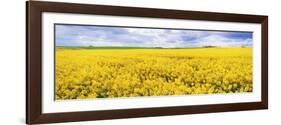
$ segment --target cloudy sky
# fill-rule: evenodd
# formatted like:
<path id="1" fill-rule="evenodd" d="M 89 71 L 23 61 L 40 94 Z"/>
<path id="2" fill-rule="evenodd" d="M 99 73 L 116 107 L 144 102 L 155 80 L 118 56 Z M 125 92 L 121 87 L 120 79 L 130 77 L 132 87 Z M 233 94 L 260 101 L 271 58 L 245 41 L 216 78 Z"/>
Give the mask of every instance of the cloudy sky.
<path id="1" fill-rule="evenodd" d="M 111 46 L 142 47 L 155 47 L 172 48 L 195 47 L 213 46 L 222 47 L 252 47 L 252 33 L 248 32 L 227 32 L 215 31 L 183 30 L 161 29 L 141 28 L 113 27 L 95 26 L 71 25 L 55 24 L 56 37 L 56 46 Z"/>

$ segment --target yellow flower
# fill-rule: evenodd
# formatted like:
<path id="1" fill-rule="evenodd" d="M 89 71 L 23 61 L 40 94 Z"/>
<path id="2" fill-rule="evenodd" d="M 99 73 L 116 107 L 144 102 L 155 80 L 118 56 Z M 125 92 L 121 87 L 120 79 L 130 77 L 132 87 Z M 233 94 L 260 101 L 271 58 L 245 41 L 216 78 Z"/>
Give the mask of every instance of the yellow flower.
<path id="1" fill-rule="evenodd" d="M 128 97 L 147 96 L 160 96 L 175 95 L 198 94 L 202 94 L 252 92 L 253 88 L 252 81 L 252 48 L 213 48 L 191 49 L 78 49 L 56 48 L 56 83 L 55 87 L 56 94 L 55 98 L 59 100 L 69 99 L 102 98 Z"/>

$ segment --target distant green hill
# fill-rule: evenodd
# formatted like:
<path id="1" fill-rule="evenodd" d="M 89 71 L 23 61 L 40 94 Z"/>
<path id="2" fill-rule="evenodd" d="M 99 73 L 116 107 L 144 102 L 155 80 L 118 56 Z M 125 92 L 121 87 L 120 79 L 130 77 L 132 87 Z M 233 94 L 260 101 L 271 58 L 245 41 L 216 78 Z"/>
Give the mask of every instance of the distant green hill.
<path id="1" fill-rule="evenodd" d="M 56 48 L 72 49 L 194 49 L 199 48 L 197 49 L 202 48 L 232 48 L 230 47 L 224 47 L 210 46 L 196 47 L 180 48 L 171 48 L 155 47 L 120 47 L 104 46 L 97 47 L 95 46 L 56 46 Z M 246 47 L 233 47 L 236 48 L 248 48 Z"/>
<path id="2" fill-rule="evenodd" d="M 91 46 L 56 46 L 56 48 L 62 48 L 77 49 L 148 49 L 152 47 L 118 47 L 104 46 L 97 47 Z"/>

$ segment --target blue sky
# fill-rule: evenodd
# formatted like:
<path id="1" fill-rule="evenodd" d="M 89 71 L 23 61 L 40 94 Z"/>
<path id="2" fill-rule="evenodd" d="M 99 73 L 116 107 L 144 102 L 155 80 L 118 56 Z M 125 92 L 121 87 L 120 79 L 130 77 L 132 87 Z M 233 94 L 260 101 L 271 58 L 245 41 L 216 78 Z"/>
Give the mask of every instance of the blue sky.
<path id="1" fill-rule="evenodd" d="M 154 47 L 173 48 L 196 47 L 210 46 L 225 47 L 252 47 L 252 32 L 231 32 L 215 31 L 185 30 L 161 29 L 143 28 L 113 27 L 97 26 L 71 25 L 55 24 L 56 36 L 56 46 L 107 46 L 146 47 Z"/>

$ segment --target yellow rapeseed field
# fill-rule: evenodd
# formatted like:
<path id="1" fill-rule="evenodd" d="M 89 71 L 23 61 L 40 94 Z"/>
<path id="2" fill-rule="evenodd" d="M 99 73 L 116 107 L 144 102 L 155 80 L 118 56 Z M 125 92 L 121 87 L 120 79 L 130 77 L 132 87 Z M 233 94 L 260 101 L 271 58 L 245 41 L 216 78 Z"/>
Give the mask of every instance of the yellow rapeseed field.
<path id="1" fill-rule="evenodd" d="M 56 80 L 55 90 L 56 88 L 56 100 L 77 99 L 125 97 L 152 96 L 183 95 L 194 94 L 236 93 L 243 92 L 252 92 L 253 88 L 252 83 L 252 48 L 205 48 L 183 49 L 84 49 L 56 48 Z"/>

